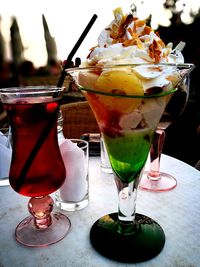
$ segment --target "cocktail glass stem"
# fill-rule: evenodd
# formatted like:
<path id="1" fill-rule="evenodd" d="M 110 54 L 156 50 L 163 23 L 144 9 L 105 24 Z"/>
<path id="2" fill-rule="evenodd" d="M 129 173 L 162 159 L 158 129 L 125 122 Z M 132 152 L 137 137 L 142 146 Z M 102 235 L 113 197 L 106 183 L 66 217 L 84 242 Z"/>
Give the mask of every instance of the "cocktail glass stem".
<path id="1" fill-rule="evenodd" d="M 114 176 L 118 193 L 118 212 L 105 215 L 95 222 L 92 227 L 90 233 L 90 240 L 95 249 L 105 256 L 112 259 L 122 262 L 141 262 L 156 256 L 163 248 L 165 241 L 165 236 L 163 231 L 159 224 L 152 219 L 142 214 L 136 213 L 136 206 L 137 190 L 140 177 L 140 173 L 135 179 L 129 183 L 124 183 L 114 172 Z"/>
<path id="2" fill-rule="evenodd" d="M 150 170 L 147 175 L 149 179 L 156 181 L 160 179 L 161 178 L 160 171 L 160 160 L 165 140 L 165 131 L 162 129 L 157 128 L 155 132 L 153 140 L 150 151 Z"/>
<path id="3" fill-rule="evenodd" d="M 48 195 L 44 196 L 36 197 L 31 198 L 28 203 L 28 209 L 31 215 L 20 222 L 17 227 L 15 231 L 15 236 L 17 241 L 24 245 L 31 247 L 44 247 L 55 243 L 64 238 L 70 228 L 71 224 L 68 218 L 64 214 L 57 212 L 51 213 L 53 209 L 54 202 L 52 198 Z"/>
<path id="4" fill-rule="evenodd" d="M 54 202 L 52 198 L 49 196 L 46 196 L 42 197 L 34 197 L 30 199 L 28 203 L 28 207 L 29 211 L 34 218 L 34 226 L 38 229 L 45 229 L 51 225 L 52 223 L 51 211 L 53 210 L 53 206 Z"/>
<path id="5" fill-rule="evenodd" d="M 124 234 L 132 232 L 136 231 L 135 230 L 135 216 L 136 204 L 137 190 L 138 184 L 137 179 L 129 183 L 124 183 L 114 174 L 116 184 L 118 192 L 118 222 L 119 220 L 118 228 L 118 232 Z"/>

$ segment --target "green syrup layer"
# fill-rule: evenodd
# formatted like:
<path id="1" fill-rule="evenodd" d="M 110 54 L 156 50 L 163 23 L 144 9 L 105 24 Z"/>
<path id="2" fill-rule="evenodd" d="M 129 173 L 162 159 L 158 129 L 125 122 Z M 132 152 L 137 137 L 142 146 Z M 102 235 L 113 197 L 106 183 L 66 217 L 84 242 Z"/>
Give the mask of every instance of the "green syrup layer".
<path id="1" fill-rule="evenodd" d="M 149 151 L 153 134 L 153 130 L 148 128 L 149 129 L 141 129 L 137 130 L 129 131 L 125 133 L 121 136 L 117 136 L 113 138 L 109 137 L 104 134 L 104 138 L 111 164 L 113 169 L 120 179 L 124 182 L 129 183 L 135 179 L 141 171 L 146 161 Z"/>

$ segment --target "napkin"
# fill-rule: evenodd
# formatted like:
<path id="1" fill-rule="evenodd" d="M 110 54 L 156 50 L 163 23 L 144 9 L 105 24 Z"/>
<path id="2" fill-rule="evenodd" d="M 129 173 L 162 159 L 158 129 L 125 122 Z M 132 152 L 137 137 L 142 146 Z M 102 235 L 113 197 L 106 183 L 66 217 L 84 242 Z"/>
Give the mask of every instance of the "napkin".
<path id="1" fill-rule="evenodd" d="M 76 202 L 81 201 L 84 197 L 86 193 L 87 189 L 87 173 L 86 160 L 85 155 L 83 150 L 70 140 L 69 139 L 65 139 L 60 145 L 60 149 L 66 170 L 66 178 L 64 183 L 59 190 L 60 192 L 60 196 L 63 201 L 70 202 Z"/>
<path id="2" fill-rule="evenodd" d="M 9 173 L 10 166 L 12 153 L 12 150 L 9 144 L 11 144 L 10 143 L 7 137 L 1 132 L 0 133 L 0 179 L 4 177 L 8 177 Z"/>

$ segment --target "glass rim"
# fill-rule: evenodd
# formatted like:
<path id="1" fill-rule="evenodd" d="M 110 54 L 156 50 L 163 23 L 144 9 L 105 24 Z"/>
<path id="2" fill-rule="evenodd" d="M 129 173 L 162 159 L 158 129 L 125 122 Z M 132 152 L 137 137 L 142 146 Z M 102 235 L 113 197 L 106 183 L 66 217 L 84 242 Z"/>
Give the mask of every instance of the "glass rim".
<path id="1" fill-rule="evenodd" d="M 134 64 L 128 63 L 126 64 L 116 64 L 100 65 L 92 66 L 94 65 L 89 66 L 77 67 L 66 68 L 65 71 L 66 73 L 70 73 L 83 70 L 83 71 L 89 70 L 87 71 L 91 70 L 100 69 L 98 70 L 107 69 L 118 68 L 130 66 L 129 67 L 147 66 L 164 66 L 184 68 L 190 69 L 191 67 L 191 71 L 194 67 L 195 69 L 195 65 L 191 63 L 140 63 Z"/>
<path id="2" fill-rule="evenodd" d="M 84 145 L 79 147 L 83 149 L 84 149 L 88 148 L 89 144 L 88 141 L 84 140 L 85 139 L 74 138 L 70 138 L 69 140 L 74 143 L 77 144 L 78 147 L 78 144 L 82 144 Z"/>
<path id="3" fill-rule="evenodd" d="M 180 83 L 184 80 L 195 67 L 195 65 L 191 63 L 141 63 L 137 64 L 121 64 L 107 65 L 89 66 L 69 68 L 65 69 L 66 75 L 68 74 L 73 76 L 73 73 L 79 72 L 81 71 L 86 72 L 93 71 L 102 72 L 102 70 L 107 70 L 115 68 L 116 69 L 118 68 L 129 67 L 131 68 L 143 66 L 152 67 L 173 67 L 179 69 L 184 69 L 189 70 L 185 76 L 186 77 L 183 76 L 179 83 L 173 88 L 171 90 L 163 91 L 159 93 L 152 94 L 136 95 L 126 95 L 114 93 L 114 95 L 111 91 L 110 93 L 88 88 L 83 87 L 79 84 L 79 90 L 102 95 L 115 97 L 128 98 L 139 98 L 137 99 L 155 98 L 162 97 L 173 93 L 177 91 L 177 88 Z"/>
<path id="4" fill-rule="evenodd" d="M 177 88 L 174 88 L 170 90 L 161 92 L 160 93 L 152 94 L 136 95 L 125 95 L 121 94 L 104 92 L 95 90 L 82 87 L 80 87 L 81 92 L 82 91 L 86 91 L 87 92 L 96 94 L 101 95 L 114 97 L 125 98 L 136 98 L 140 99 L 155 98 L 166 96 L 171 94 L 177 91 Z"/>
<path id="5" fill-rule="evenodd" d="M 41 93 L 47 94 L 48 92 L 51 93 L 57 92 L 61 92 L 63 91 L 65 87 L 60 87 L 48 85 L 38 85 L 36 86 L 33 85 L 29 86 L 20 86 L 10 87 L 0 88 L 0 94 L 11 94 L 9 95 L 20 93 L 28 95 L 29 94 L 38 93 L 42 94 Z"/>

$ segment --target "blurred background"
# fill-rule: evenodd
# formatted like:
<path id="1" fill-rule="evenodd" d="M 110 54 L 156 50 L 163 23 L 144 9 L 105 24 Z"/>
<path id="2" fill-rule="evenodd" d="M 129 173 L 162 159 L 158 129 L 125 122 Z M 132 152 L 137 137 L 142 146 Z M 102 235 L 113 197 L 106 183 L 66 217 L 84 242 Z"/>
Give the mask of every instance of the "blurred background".
<path id="1" fill-rule="evenodd" d="M 85 27 L 94 13 L 98 14 L 98 18 L 81 46 L 75 55 L 74 63 L 78 65 L 85 59 L 89 52 L 89 49 L 97 44 L 97 38 L 100 32 L 113 18 L 112 10 L 119 6 L 123 8 L 124 14 L 135 10 L 140 19 L 147 19 L 153 28 L 158 31 L 165 43 L 172 42 L 176 45 L 181 41 L 186 42 L 186 46 L 183 51 L 185 62 L 196 64 L 196 68 L 191 75 L 191 83 L 189 100 L 185 111 L 175 124 L 171 125 L 167 130 L 167 135 L 164 149 L 164 153 L 171 155 L 188 163 L 194 166 L 200 158 L 200 90 L 198 81 L 200 58 L 200 45 L 199 41 L 200 21 L 200 0 L 128 0 L 124 1 L 114 0 L 106 0 L 106 6 L 104 1 L 83 0 L 72 0 L 74 1 L 60 0 L 55 1 L 47 0 L 37 1 L 17 0 L 0 0 L 0 87 L 13 86 L 20 84 L 28 85 L 41 82 L 48 78 L 45 82 L 56 84 L 59 75 L 61 70 L 62 63 L 66 58 Z"/>

